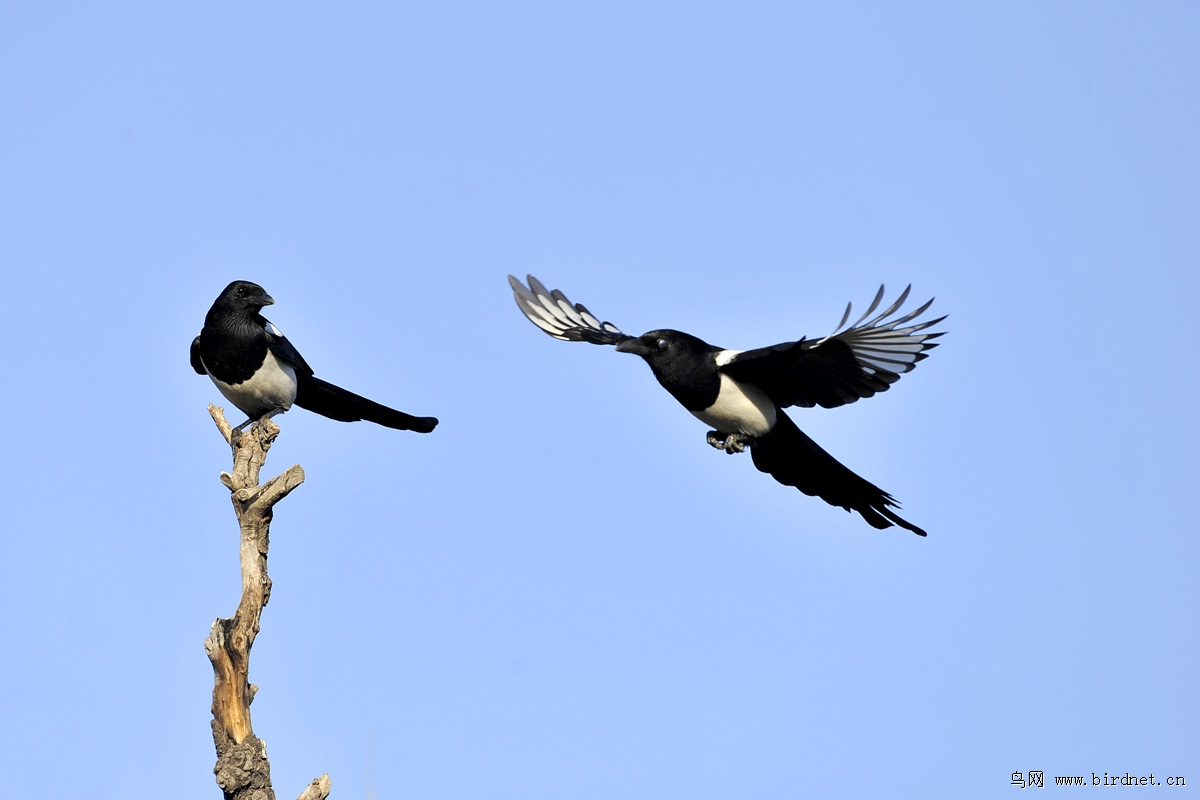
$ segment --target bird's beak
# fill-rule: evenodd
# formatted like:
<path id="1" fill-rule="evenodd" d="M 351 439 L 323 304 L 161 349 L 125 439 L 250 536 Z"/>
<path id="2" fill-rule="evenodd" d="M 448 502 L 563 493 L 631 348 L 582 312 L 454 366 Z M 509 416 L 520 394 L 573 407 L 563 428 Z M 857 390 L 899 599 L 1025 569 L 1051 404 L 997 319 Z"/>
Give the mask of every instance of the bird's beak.
<path id="1" fill-rule="evenodd" d="M 262 306 L 272 305 L 275 302 L 272 297 L 264 293 L 256 297 L 256 302 Z"/>
<path id="2" fill-rule="evenodd" d="M 619 352 L 635 354 L 640 356 L 644 356 L 649 352 L 647 346 L 641 339 L 636 338 L 632 338 L 623 341 L 617 344 L 615 349 Z"/>

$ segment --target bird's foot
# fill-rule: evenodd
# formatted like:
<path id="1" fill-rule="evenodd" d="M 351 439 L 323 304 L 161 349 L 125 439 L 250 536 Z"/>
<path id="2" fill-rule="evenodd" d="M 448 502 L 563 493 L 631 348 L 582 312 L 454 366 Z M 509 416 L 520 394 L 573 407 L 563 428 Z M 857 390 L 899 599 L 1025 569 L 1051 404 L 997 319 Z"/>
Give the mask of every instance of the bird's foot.
<path id="1" fill-rule="evenodd" d="M 741 453 L 748 447 L 752 446 L 757 442 L 754 438 L 745 434 L 736 433 L 726 434 L 719 431 L 709 431 L 706 436 L 707 443 L 716 449 L 723 450 L 729 454 Z"/>
<path id="2" fill-rule="evenodd" d="M 280 431 L 277 425 L 273 423 L 272 418 L 277 415 L 283 412 L 283 409 L 275 409 L 265 414 L 257 420 L 251 429 L 255 434 L 257 438 L 259 446 L 264 452 L 270 448 Z"/>
<path id="3" fill-rule="evenodd" d="M 746 447 L 752 447 L 756 442 L 755 438 L 745 434 L 734 433 L 727 436 L 724 444 L 724 448 L 727 454 L 743 453 Z"/>
<path id="4" fill-rule="evenodd" d="M 245 428 L 253 424 L 256 420 L 250 418 L 245 421 L 231 430 L 230 437 L 230 443 L 232 448 L 236 451 L 238 447 L 243 432 Z"/>

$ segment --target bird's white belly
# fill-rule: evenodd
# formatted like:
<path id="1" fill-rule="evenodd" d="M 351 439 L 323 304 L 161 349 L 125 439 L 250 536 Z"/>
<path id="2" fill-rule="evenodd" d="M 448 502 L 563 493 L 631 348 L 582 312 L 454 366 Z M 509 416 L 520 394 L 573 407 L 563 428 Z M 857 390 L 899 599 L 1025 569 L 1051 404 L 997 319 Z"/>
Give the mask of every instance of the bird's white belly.
<path id="1" fill-rule="evenodd" d="M 221 393 L 238 408 L 252 417 L 260 416 L 275 410 L 288 411 L 296 398 L 297 384 L 294 368 L 278 360 L 272 352 L 268 351 L 264 363 L 251 378 L 238 384 L 228 384 L 210 375 L 210 377 Z"/>
<path id="2" fill-rule="evenodd" d="M 756 437 L 763 436 L 774 427 L 776 420 L 776 406 L 763 391 L 755 386 L 741 383 L 722 373 L 718 398 L 708 409 L 692 412 L 696 417 L 722 433 L 741 433 Z"/>

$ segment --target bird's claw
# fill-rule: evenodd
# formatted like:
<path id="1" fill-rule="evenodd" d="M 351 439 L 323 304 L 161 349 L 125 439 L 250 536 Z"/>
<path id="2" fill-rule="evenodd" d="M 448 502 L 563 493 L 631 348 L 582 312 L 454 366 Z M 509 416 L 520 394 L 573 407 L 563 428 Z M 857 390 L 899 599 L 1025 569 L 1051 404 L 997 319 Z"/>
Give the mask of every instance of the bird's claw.
<path id="1" fill-rule="evenodd" d="M 729 435 L 725 441 L 725 451 L 729 454 L 739 453 L 744 452 L 746 447 L 752 447 L 756 442 L 755 438 L 745 434 L 735 433 Z"/>
<path id="2" fill-rule="evenodd" d="M 708 431 L 706 438 L 708 444 L 718 450 L 723 450 L 728 454 L 732 454 L 744 452 L 745 448 L 753 446 L 757 442 L 754 438 L 745 434 L 736 433 L 724 434 L 718 431 Z"/>
<path id="3" fill-rule="evenodd" d="M 229 440 L 232 448 L 236 453 L 243 433 L 247 427 L 252 425 L 256 422 L 255 418 L 248 418 L 246 421 L 231 429 Z"/>
<path id="4" fill-rule="evenodd" d="M 247 421 L 236 427 L 231 430 L 230 440 L 231 448 L 236 452 L 239 448 L 242 437 L 247 427 L 253 423 L 253 419 L 248 419 Z"/>

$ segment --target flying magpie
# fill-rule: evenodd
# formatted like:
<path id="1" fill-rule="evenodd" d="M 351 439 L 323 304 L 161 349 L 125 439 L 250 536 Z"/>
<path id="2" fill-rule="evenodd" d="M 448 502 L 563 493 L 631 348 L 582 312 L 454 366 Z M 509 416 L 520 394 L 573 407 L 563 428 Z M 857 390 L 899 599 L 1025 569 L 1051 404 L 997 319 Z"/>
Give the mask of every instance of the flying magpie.
<path id="1" fill-rule="evenodd" d="M 600 321 L 581 304 L 572 304 L 560 290 L 549 291 L 530 274 L 527 287 L 512 275 L 508 276 L 518 306 L 530 321 L 556 339 L 616 346 L 617 351 L 642 356 L 661 385 L 697 418 L 716 429 L 706 434 L 709 445 L 733 455 L 749 447 L 755 467 L 781 483 L 861 515 L 873 528 L 884 529 L 894 524 L 925 537 L 925 531 L 901 518 L 893 509 L 899 507 L 892 496 L 845 467 L 800 430 L 782 409 L 792 406 L 834 408 L 882 392 L 923 359 L 941 333 L 922 333 L 946 317 L 910 325 L 933 301 L 904 316 L 888 320 L 908 298 L 910 287 L 888 309 L 868 320 L 884 298 L 882 286 L 865 314 L 843 331 L 850 314 L 850 304 L 834 333 L 816 340 L 800 340 L 747 351 L 729 350 L 713 346 L 690 334 L 668 329 L 653 330 L 637 338 L 623 333 L 613 323 Z"/>
<path id="2" fill-rule="evenodd" d="M 275 302 L 259 285 L 248 281 L 234 281 L 223 290 L 207 313 L 202 331 L 191 343 L 190 364 L 199 375 L 208 375 L 223 395 L 250 418 L 235 429 L 239 431 L 254 421 L 288 411 L 293 404 L 335 420 L 348 422 L 366 420 L 394 429 L 431 433 L 439 421 L 432 417 L 416 417 L 390 408 L 314 377 L 313 370 L 277 328 L 260 314 L 262 308 Z"/>

